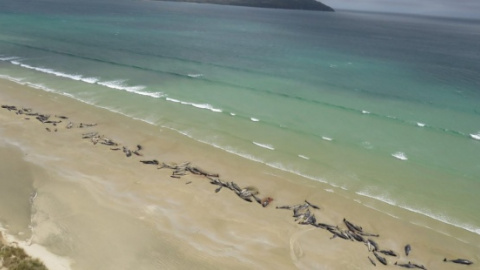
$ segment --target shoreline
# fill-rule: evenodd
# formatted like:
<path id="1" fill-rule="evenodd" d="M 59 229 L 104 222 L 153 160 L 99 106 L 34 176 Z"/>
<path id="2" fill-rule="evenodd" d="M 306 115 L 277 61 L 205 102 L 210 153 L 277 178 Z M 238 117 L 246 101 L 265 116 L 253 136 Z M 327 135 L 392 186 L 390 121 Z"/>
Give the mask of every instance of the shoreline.
<path id="1" fill-rule="evenodd" d="M 310 209 L 319 222 L 342 226 L 343 217 L 362 226 L 366 231 L 379 233 L 379 245 L 402 254 L 403 245 L 411 244 L 413 249 L 411 257 L 388 258 L 391 268 L 395 261 L 416 260 L 428 268 L 441 269 L 452 269 L 455 265 L 442 263 L 443 258 L 465 257 L 477 263 L 479 247 L 463 243 L 455 239 L 386 215 L 324 190 L 328 185 L 307 180 L 221 151 L 192 141 L 173 132 L 78 102 L 65 97 L 32 89 L 2 80 L 2 104 L 30 107 L 40 113 L 67 116 L 76 122 L 97 123 L 97 126 L 65 130 L 62 122 L 57 132 L 45 130 L 46 126 L 35 119 L 26 120 L 4 109 L 0 112 L 3 136 L 21 147 L 28 160 L 47 171 L 48 176 L 37 182 L 38 197 L 35 202 L 34 220 L 36 227 L 32 241 L 44 244 L 59 227 L 48 222 L 53 213 L 62 213 L 67 219 L 65 226 L 72 229 L 56 234 L 75 238 L 78 232 L 87 238 L 96 236 L 114 243 L 115 237 L 111 233 L 107 238 L 95 230 L 84 231 L 72 225 L 69 215 L 84 195 L 96 203 L 86 204 L 80 213 L 85 217 L 85 210 L 99 207 L 98 214 L 115 210 L 114 220 L 127 220 L 125 229 L 144 228 L 149 234 L 140 234 L 146 238 L 151 237 L 165 245 L 165 237 L 169 246 L 192 259 L 184 265 L 223 266 L 233 269 L 254 265 L 269 268 L 276 264 L 278 269 L 307 269 L 322 267 L 326 269 L 364 269 L 372 266 L 367 258 L 373 256 L 362 243 L 351 243 L 337 239 L 330 240 L 331 234 L 325 230 L 297 224 L 288 212 L 277 210 L 274 206 L 295 205 L 307 200 L 321 209 Z M 217 194 L 214 190 L 219 187 L 200 176 L 189 174 L 175 180 L 170 177 L 171 171 L 159 170 L 153 166 L 142 164 L 139 160 L 156 160 L 160 162 L 188 162 L 244 187 L 255 186 L 263 198 L 270 197 L 275 200 L 266 208 L 245 201 L 223 188 Z M 132 149 L 141 144 L 143 157 L 132 156 L 127 158 L 121 153 L 82 139 L 82 133 L 97 132 Z M 73 251 L 88 247 L 88 241 L 78 243 L 69 239 L 61 239 L 46 246 L 59 255 L 60 246 L 69 246 Z M 73 257 L 72 269 L 85 265 L 78 261 L 89 252 L 63 252 L 66 257 Z M 179 267 L 177 259 L 169 260 L 160 254 L 154 254 L 150 259 L 158 257 L 167 265 Z M 82 196 L 58 196 L 58 191 L 69 193 L 72 187 L 81 189 Z M 50 203 L 65 200 L 70 203 L 66 209 L 55 209 Z M 103 255 L 128 254 L 121 247 Z M 140 249 L 142 244 L 131 245 L 129 252 Z M 98 217 L 92 214 L 89 224 L 96 224 Z M 145 262 L 145 269 L 154 268 L 151 262 Z M 128 263 L 139 262 L 139 258 L 129 258 Z M 113 268 L 114 262 L 109 262 L 105 269 Z M 156 241 L 148 241 L 150 245 L 158 247 Z M 91 267 L 99 259 L 89 261 Z M 259 258 L 259 251 L 266 255 Z M 187 243 L 175 243 L 180 239 Z"/>

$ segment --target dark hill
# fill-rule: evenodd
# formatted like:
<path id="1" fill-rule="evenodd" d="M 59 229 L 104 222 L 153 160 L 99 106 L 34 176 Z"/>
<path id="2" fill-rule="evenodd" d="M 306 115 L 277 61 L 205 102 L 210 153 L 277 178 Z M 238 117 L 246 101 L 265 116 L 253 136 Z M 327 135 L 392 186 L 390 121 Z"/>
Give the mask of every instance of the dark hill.
<path id="1" fill-rule="evenodd" d="M 160 0 L 163 1 L 186 2 L 203 3 L 217 4 L 228 5 L 243 6 L 254 7 L 271 8 L 290 9 L 313 10 L 326 11 L 334 11 L 332 8 L 322 3 L 318 2 L 314 0 Z"/>

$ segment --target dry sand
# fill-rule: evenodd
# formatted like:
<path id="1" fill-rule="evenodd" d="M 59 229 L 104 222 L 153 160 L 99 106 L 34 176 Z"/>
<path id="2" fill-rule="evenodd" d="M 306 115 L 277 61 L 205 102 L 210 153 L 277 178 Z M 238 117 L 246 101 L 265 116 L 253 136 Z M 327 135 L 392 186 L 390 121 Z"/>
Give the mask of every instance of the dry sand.
<path id="1" fill-rule="evenodd" d="M 425 225 L 441 228 L 444 234 L 409 223 L 409 213 L 402 213 L 402 219 L 395 218 L 355 202 L 340 191 L 326 192 L 331 187 L 234 156 L 204 144 L 198 143 L 178 134 L 61 96 L 30 88 L 6 81 L 0 81 L 0 100 L 2 104 L 31 108 L 36 112 L 70 117 L 55 127 L 41 123 L 34 118 L 0 109 L 1 213 L 0 222 L 10 236 L 10 240 L 19 242 L 29 253 L 42 259 L 50 269 L 257 269 L 373 269 L 367 257 L 375 258 L 363 243 L 330 238 L 331 234 L 325 230 L 297 224 L 292 217 L 292 211 L 275 209 L 279 205 L 301 204 L 306 199 L 322 208 L 313 212 L 319 222 L 341 225 L 344 217 L 361 225 L 367 231 L 379 233 L 380 237 L 376 240 L 382 248 L 395 250 L 402 255 L 398 258 L 387 257 L 390 264 L 386 268 L 396 268 L 392 263 L 413 261 L 430 269 L 461 269 L 465 266 L 442 263 L 444 257 L 454 258 L 463 257 L 480 263 L 480 236 L 424 219 Z M 270 196 L 276 199 L 266 208 L 242 200 L 231 191 L 224 188 L 218 193 L 205 177 L 190 174 L 178 179 L 170 178 L 171 170 L 143 164 L 138 161 L 147 159 L 180 163 L 186 161 L 216 173 L 224 180 L 234 181 L 242 187 L 253 185 L 259 189 L 261 197 Z M 143 146 L 143 157 L 133 156 L 128 158 L 120 151 L 111 151 L 108 146 L 93 143 L 82 139 L 82 132 L 98 132 L 134 150 L 137 143 Z M 65 129 L 68 120 L 74 123 L 98 123 L 95 127 Z M 408 258 L 403 253 L 403 247 L 408 243 L 412 245 L 412 252 Z"/>

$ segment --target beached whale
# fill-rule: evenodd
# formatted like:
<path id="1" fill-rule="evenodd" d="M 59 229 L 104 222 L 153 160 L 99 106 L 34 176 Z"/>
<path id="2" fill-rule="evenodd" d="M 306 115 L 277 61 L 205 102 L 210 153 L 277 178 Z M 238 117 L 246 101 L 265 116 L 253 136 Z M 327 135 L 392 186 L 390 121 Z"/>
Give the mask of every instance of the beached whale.
<path id="1" fill-rule="evenodd" d="M 213 177 L 219 177 L 219 174 L 206 172 L 206 171 L 198 167 L 190 166 L 186 166 L 186 170 L 190 171 L 193 174 L 206 176 Z"/>
<path id="2" fill-rule="evenodd" d="M 350 231 L 346 232 L 348 233 L 350 237 L 358 241 L 359 242 L 365 242 L 365 239 L 360 235 L 354 232 Z"/>
<path id="3" fill-rule="evenodd" d="M 343 221 L 349 230 L 353 232 L 363 232 L 363 228 L 360 226 L 354 224 L 350 222 L 344 218 Z"/>
<path id="4" fill-rule="evenodd" d="M 408 256 L 411 250 L 411 248 L 410 244 L 407 244 L 404 248 L 406 256 Z"/>
<path id="5" fill-rule="evenodd" d="M 346 240 L 349 240 L 349 237 L 342 232 L 333 231 L 332 229 L 332 231 L 328 230 L 334 235 L 329 239 L 332 239 L 336 237 L 339 237 Z"/>
<path id="6" fill-rule="evenodd" d="M 382 250 L 378 251 L 386 255 L 397 257 L 398 255 L 392 250 Z"/>
<path id="7" fill-rule="evenodd" d="M 158 161 L 154 159 L 155 160 L 141 160 L 140 162 L 144 163 L 142 164 L 158 165 L 159 165 L 159 162 Z"/>
<path id="8" fill-rule="evenodd" d="M 460 259 L 448 260 L 445 258 L 444 258 L 443 262 L 451 262 L 459 264 L 469 265 L 473 264 L 473 262 L 466 259 Z"/>
<path id="9" fill-rule="evenodd" d="M 388 264 L 386 259 L 378 254 L 378 253 L 374 251 L 375 252 L 373 252 L 378 261 L 379 261 L 383 264 L 386 265 Z"/>
<path id="10" fill-rule="evenodd" d="M 367 236 L 378 237 L 381 235 L 377 234 L 368 233 L 361 231 L 363 232 L 359 232 L 357 233 L 363 236 Z"/>
<path id="11" fill-rule="evenodd" d="M 427 270 L 425 266 L 413 263 L 411 263 L 410 261 L 407 263 L 401 263 L 395 262 L 395 264 L 394 265 L 405 268 L 416 268 L 420 269 Z"/>
<path id="12" fill-rule="evenodd" d="M 312 204 L 306 200 L 305 199 L 305 203 L 309 206 L 315 209 L 319 209 L 321 208 L 317 206 L 313 204 Z"/>
<path id="13" fill-rule="evenodd" d="M 373 251 L 378 251 L 379 249 L 379 248 L 378 244 L 374 241 L 370 239 L 367 240 L 367 246 L 368 244 L 371 245 L 373 247 Z"/>
<path id="14" fill-rule="evenodd" d="M 335 229 L 336 227 L 336 226 L 323 223 L 318 223 L 316 224 L 311 224 L 314 226 L 318 228 L 327 229 L 327 230 L 330 229 Z"/>
<path id="15" fill-rule="evenodd" d="M 15 110 L 16 111 L 17 110 L 16 106 L 6 105 L 2 105 L 1 107 L 6 109 L 10 111 Z"/>
<path id="16" fill-rule="evenodd" d="M 126 157 L 130 157 L 132 154 L 131 150 L 127 149 L 129 148 L 123 147 L 123 152 L 125 153 Z"/>
<path id="17" fill-rule="evenodd" d="M 103 138 L 103 140 L 99 143 L 109 146 L 117 146 L 118 144 L 112 140 L 107 138 Z"/>
<path id="18" fill-rule="evenodd" d="M 396 263 L 394 265 L 405 268 L 415 268 L 417 267 L 413 264 L 409 262 L 407 264 L 403 263 L 398 264 L 398 262 L 394 262 Z"/>

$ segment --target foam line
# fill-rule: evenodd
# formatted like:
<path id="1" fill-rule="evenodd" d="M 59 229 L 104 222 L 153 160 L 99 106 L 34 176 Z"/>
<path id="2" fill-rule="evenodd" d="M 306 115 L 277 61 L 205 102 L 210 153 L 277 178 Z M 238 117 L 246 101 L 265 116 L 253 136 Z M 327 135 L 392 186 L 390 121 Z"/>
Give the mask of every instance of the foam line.
<path id="1" fill-rule="evenodd" d="M 275 150 L 275 149 L 272 145 L 259 143 L 254 141 L 253 144 L 254 144 L 260 147 L 271 150 Z"/>
<path id="2" fill-rule="evenodd" d="M 195 107 L 200 109 L 204 109 L 209 110 L 213 112 L 222 112 L 222 110 L 217 108 L 214 108 L 212 105 L 208 104 L 204 104 L 189 102 L 183 101 L 176 99 L 172 99 L 174 98 L 167 97 L 166 100 L 171 102 L 178 103 L 183 105 L 187 105 Z"/>

